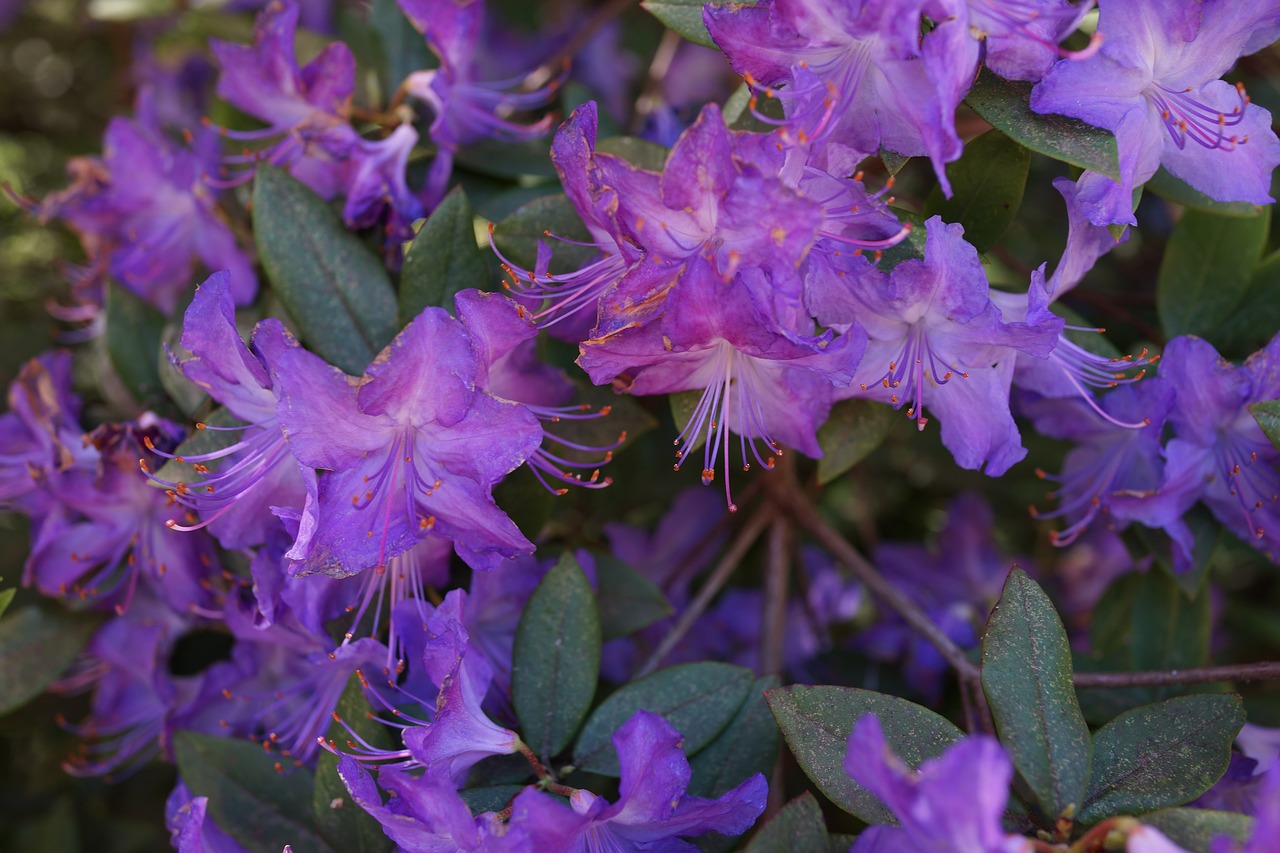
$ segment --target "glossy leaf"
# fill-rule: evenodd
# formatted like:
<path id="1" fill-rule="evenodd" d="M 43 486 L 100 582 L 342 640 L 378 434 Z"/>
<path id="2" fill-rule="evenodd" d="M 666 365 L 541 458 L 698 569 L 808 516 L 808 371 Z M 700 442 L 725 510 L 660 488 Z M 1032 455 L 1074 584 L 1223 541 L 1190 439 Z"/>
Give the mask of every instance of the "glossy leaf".
<path id="1" fill-rule="evenodd" d="M 1269 440 L 1276 448 L 1280 451 L 1280 400 L 1273 400 L 1256 403 L 1250 406 L 1250 411 Z"/>
<path id="2" fill-rule="evenodd" d="M 818 431 L 818 441 L 824 455 L 818 462 L 818 480 L 821 486 L 831 482 L 855 466 L 880 446 L 889 434 L 900 415 L 888 404 L 858 399 L 852 399 L 838 402 L 832 409 L 827 421 Z"/>
<path id="3" fill-rule="evenodd" d="M 965 239 L 981 253 L 986 252 L 998 242 L 1020 209 L 1031 161 L 1031 152 L 998 130 L 991 130 L 965 144 L 961 158 L 946 168 L 954 193 L 952 198 L 946 199 L 936 186 L 926 201 L 923 216 L 941 215 L 944 221 L 961 223 L 965 229 Z"/>
<path id="4" fill-rule="evenodd" d="M 1245 721 L 1243 706 L 1239 696 L 1220 694 L 1194 694 L 1130 710 L 1105 725 L 1094 736 L 1092 773 L 1086 798 L 1078 818 L 1082 823 L 1093 823 L 1115 815 L 1140 815 L 1159 809 L 1182 805 L 1203 794 L 1225 773 L 1230 759 L 1232 742 Z"/>
<path id="5" fill-rule="evenodd" d="M 58 609 L 33 606 L 26 606 L 0 620 L 0 716 L 17 708 L 36 696 L 63 674 L 80 653 L 98 625 L 98 621 L 92 617 L 75 615 Z"/>
<path id="6" fill-rule="evenodd" d="M 778 686 L 780 679 L 775 675 L 761 677 L 755 681 L 729 724 L 690 761 L 692 775 L 688 791 L 692 795 L 707 798 L 719 797 L 757 772 L 769 775 L 777 754 L 779 731 L 765 698 L 765 692 Z"/>
<path id="7" fill-rule="evenodd" d="M 1048 815 L 1055 818 L 1071 807 L 1081 808 L 1090 772 L 1091 737 L 1079 706 L 1072 681 L 1072 659 L 1066 633 L 1046 593 L 1017 566 L 1009 574 L 1001 598 L 990 617 L 982 644 L 982 683 L 1001 742 Z"/>
<path id="8" fill-rule="evenodd" d="M 1106 131 L 1065 116 L 1034 113 L 1029 106 L 1032 83 L 1005 80 L 984 69 L 977 78 L 966 99 L 966 103 L 986 121 L 1026 148 L 1066 163 L 1099 172 L 1119 181 L 1118 153 L 1114 136 Z"/>
<path id="9" fill-rule="evenodd" d="M 162 354 L 160 345 L 165 322 L 163 314 L 114 280 L 107 289 L 105 344 L 113 367 L 123 383 L 137 401 L 145 406 L 153 403 L 156 397 L 163 394 L 158 361 Z"/>
<path id="10" fill-rule="evenodd" d="M 454 313 L 453 296 L 461 290 L 472 288 L 491 290 L 498 284 L 491 276 L 487 259 L 477 244 L 474 226 L 474 212 L 462 187 L 455 187 L 441 202 L 422 226 L 412 243 L 405 259 L 401 274 L 399 300 L 399 321 L 405 326 L 427 306 L 441 307 Z"/>
<path id="11" fill-rule="evenodd" d="M 895 696 L 847 687 L 794 685 L 768 691 L 766 698 L 790 749 L 800 766 L 821 792 L 841 808 L 870 824 L 896 823 L 892 814 L 875 795 L 851 779 L 844 770 L 849 736 L 856 721 L 866 714 L 875 714 L 880 722 L 889 748 L 913 770 L 926 760 L 937 757 L 963 736 L 962 732 L 947 720 L 929 709 Z"/>
<path id="12" fill-rule="evenodd" d="M 661 715 L 682 734 L 685 753 L 692 757 L 722 731 L 735 716 L 754 680 L 750 670 L 729 664 L 714 662 L 698 662 L 669 667 L 629 683 L 610 695 L 592 714 L 583 728 L 575 748 L 575 765 L 583 770 L 618 777 L 620 770 L 617 755 L 611 739 L 615 731 L 641 709 Z"/>
<path id="13" fill-rule="evenodd" d="M 746 847 L 746 853 L 827 853 L 829 844 L 827 830 L 820 806 L 811 793 L 805 792 L 785 805 L 777 814 L 764 825 Z"/>
<path id="14" fill-rule="evenodd" d="M 512 697 L 523 740 L 545 761 L 559 753 L 576 733 L 591 704 L 598 679 L 602 639 L 600 618 L 591 586 L 576 559 L 567 551 L 537 586 L 524 609 L 516 633 L 513 654 Z"/>
<path id="15" fill-rule="evenodd" d="M 382 262 L 348 231 L 327 204 L 294 178 L 277 169 L 261 165 L 255 179 L 253 206 L 254 236 L 262 262 L 275 291 L 297 325 L 301 340 L 314 352 L 349 374 L 359 375 L 398 330 L 396 297 Z"/>
<path id="16" fill-rule="evenodd" d="M 642 574 L 611 555 L 596 555 L 597 594 L 601 625 L 604 640 L 627 636 L 670 615 L 673 611 L 671 604 L 656 585 Z"/>
<path id="17" fill-rule="evenodd" d="M 1157 281 L 1157 308 L 1162 326 L 1168 337 L 1186 334 L 1208 335 L 1233 315 L 1243 302 L 1254 269 L 1266 245 L 1270 217 L 1260 216 L 1248 218 L 1230 217 L 1188 209 L 1175 228 L 1167 245 Z"/>
<path id="18" fill-rule="evenodd" d="M 290 844 L 294 849 L 330 853 L 334 849 L 313 829 L 311 805 L 314 782 L 311 772 L 304 768 L 294 768 L 286 773 L 274 769 L 278 759 L 251 741 L 207 736 L 190 731 L 179 731 L 173 737 L 173 750 L 180 775 L 195 797 L 208 797 L 208 814 L 220 828 L 253 853 L 275 853 Z"/>
<path id="19" fill-rule="evenodd" d="M 754 5 L 755 0 L 695 0 L 644 0 L 640 5 L 648 11 L 669 28 L 691 42 L 712 48 L 717 48 L 703 21 L 702 8 L 706 5 Z"/>
<path id="20" fill-rule="evenodd" d="M 354 853 L 373 853 L 390 850 L 393 846 L 376 819 L 367 813 L 353 800 L 337 772 L 338 757 L 321 749 L 318 753 L 312 804 L 315 826 L 336 850 Z M 344 689 L 335 710 L 343 722 L 333 721 L 325 737 L 341 751 L 352 738 L 352 731 L 371 745 L 389 749 L 395 748 L 389 727 L 369 718 L 370 706 L 364 697 L 359 678 L 353 675 Z"/>

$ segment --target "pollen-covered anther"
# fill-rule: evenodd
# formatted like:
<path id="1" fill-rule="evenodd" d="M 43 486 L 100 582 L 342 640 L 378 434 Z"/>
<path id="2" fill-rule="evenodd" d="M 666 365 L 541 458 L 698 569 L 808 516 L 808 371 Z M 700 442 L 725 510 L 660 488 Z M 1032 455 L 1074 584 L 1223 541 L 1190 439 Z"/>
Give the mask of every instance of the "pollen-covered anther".
<path id="1" fill-rule="evenodd" d="M 704 485 L 710 485 L 714 480 L 715 472 L 713 468 L 703 468 L 701 474 L 701 480 Z"/>

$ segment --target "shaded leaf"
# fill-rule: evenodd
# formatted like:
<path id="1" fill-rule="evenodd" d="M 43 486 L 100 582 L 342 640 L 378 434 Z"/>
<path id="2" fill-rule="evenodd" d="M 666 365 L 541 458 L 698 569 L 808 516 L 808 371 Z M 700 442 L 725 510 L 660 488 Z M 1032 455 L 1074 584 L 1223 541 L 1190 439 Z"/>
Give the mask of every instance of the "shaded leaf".
<path id="1" fill-rule="evenodd" d="M 703 22 L 702 9 L 704 5 L 718 6 L 725 5 L 747 6 L 755 4 L 755 0 L 677 0 L 643 0 L 642 6 L 670 29 L 676 32 L 687 40 L 711 48 L 717 48 Z"/>
<path id="2" fill-rule="evenodd" d="M 1048 815 L 1055 818 L 1072 806 L 1080 809 L 1090 774 L 1091 737 L 1079 706 L 1072 681 L 1072 660 L 1066 633 L 1046 593 L 1017 566 L 1009 574 L 1000 600 L 990 616 L 982 644 L 982 682 L 1001 742 Z"/>
<path id="3" fill-rule="evenodd" d="M 1252 404 L 1249 408 L 1255 419 L 1273 446 L 1280 450 L 1280 399 Z"/>
<path id="4" fill-rule="evenodd" d="M 405 259 L 401 274 L 399 300 L 399 322 L 405 326 L 427 306 L 441 307 L 454 314 L 453 296 L 461 290 L 472 288 L 490 290 L 494 285 L 487 260 L 476 242 L 473 210 L 462 187 L 455 187 L 441 202 L 422 226 L 412 243 Z"/>
<path id="5" fill-rule="evenodd" d="M 81 652 L 99 623 L 97 619 L 50 608 L 26 606 L 0 621 L 0 716 L 16 709 L 44 691 L 46 687 L 62 675 Z M 11 597 L 14 590 L 7 590 Z"/>
<path id="6" fill-rule="evenodd" d="M 1002 236 L 1020 209 L 1031 160 L 1031 152 L 998 130 L 991 130 L 965 144 L 961 158 L 946 168 L 955 195 L 949 199 L 944 198 L 940 188 L 936 186 L 927 198 L 923 215 L 925 219 L 937 213 L 947 222 L 958 222 L 965 227 L 965 239 L 981 253 L 987 252 Z"/>
<path id="7" fill-rule="evenodd" d="M 1248 286 L 1237 310 L 1208 337 L 1225 356 L 1243 358 L 1265 346 L 1280 328 L 1280 250 L 1266 256 L 1252 271 Z"/>
<path id="8" fill-rule="evenodd" d="M 1039 114 L 1032 111 L 1029 104 L 1033 84 L 1019 81 L 1006 81 L 983 68 L 965 100 L 972 109 L 993 126 L 1026 148 L 1066 163 L 1099 172 L 1116 181 L 1120 180 L 1117 148 L 1114 136 L 1110 133 L 1072 118 L 1051 114 Z"/>
<path id="9" fill-rule="evenodd" d="M 643 574 L 609 554 L 596 554 L 597 597 L 604 640 L 627 636 L 672 614 L 673 608 L 661 590 Z"/>
<path id="10" fill-rule="evenodd" d="M 277 295 L 296 323 L 300 336 L 312 351 L 351 375 L 359 375 L 398 330 L 396 297 L 382 262 L 348 231 L 326 203 L 291 176 L 265 164 L 258 167 L 253 196 L 253 228 L 259 254 Z"/>
<path id="11" fill-rule="evenodd" d="M 496 786 L 471 788 L 459 791 L 460 796 L 474 814 L 500 811 L 510 804 L 511 800 L 523 790 L 525 786 L 521 785 L 500 785 Z"/>
<path id="12" fill-rule="evenodd" d="M 199 456 L 228 448 L 242 440 L 242 432 L 231 429 L 196 429 L 191 430 L 188 436 L 174 451 L 174 455 L 183 458 Z M 154 474 L 158 479 L 170 482 L 197 483 L 203 478 L 195 469 L 195 463 L 170 459 Z M 246 422 L 239 420 L 223 407 L 215 408 L 203 423 L 212 427 L 231 427 L 244 426 Z M 217 470 L 217 464 L 210 462 L 207 466 Z"/>
<path id="13" fill-rule="evenodd" d="M 556 240 L 544 232 L 569 240 L 590 242 L 592 238 L 569 199 L 563 194 L 542 196 L 522 206 L 496 224 L 493 231 L 493 240 L 499 251 L 517 265 L 532 270 L 535 266 L 538 242 L 546 242 L 553 251 L 550 269 L 552 273 L 576 269 L 586 264 L 598 252 L 594 248 Z"/>
<path id="14" fill-rule="evenodd" d="M 1224 202 L 1213 199 L 1195 189 L 1162 167 L 1156 173 L 1145 185 L 1146 189 L 1166 200 L 1193 209 L 1228 217 L 1253 218 L 1263 213 L 1264 207 L 1246 202 Z"/>
<path id="15" fill-rule="evenodd" d="M 455 156 L 456 162 L 471 170 L 485 175 L 512 180 L 526 178 L 556 178 L 557 173 L 550 158 L 550 144 L 547 138 L 542 137 L 522 141 L 510 142 L 492 139 L 479 139 L 459 148 Z"/>
<path id="16" fill-rule="evenodd" d="M 383 62 L 379 74 L 384 92 L 393 93 L 411 73 L 436 67 L 439 63 L 429 48 L 423 35 L 414 28 L 395 0 L 373 0 L 369 13 L 369 22 L 379 37 Z"/>
<path id="17" fill-rule="evenodd" d="M 661 173 L 671 150 L 661 145 L 642 138 L 629 136 L 613 136 L 599 140 L 595 150 L 600 153 L 612 154 L 622 158 L 637 168 Z"/>
<path id="18" fill-rule="evenodd" d="M 829 483 L 855 466 L 881 445 L 892 429 L 898 415 L 890 405 L 861 399 L 849 399 L 837 403 L 832 409 L 827 421 L 819 430 L 817 436 L 824 456 L 818 460 L 818 479 L 820 486 Z"/>
<path id="19" fill-rule="evenodd" d="M 16 588 L 10 588 L 0 592 L 0 616 L 2 616 L 11 603 L 16 593 Z"/>
<path id="20" fill-rule="evenodd" d="M 754 680 L 750 670 L 729 664 L 714 662 L 698 662 L 669 667 L 627 684 L 608 697 L 592 714 L 583 728 L 575 748 L 575 765 L 584 770 L 610 776 L 618 776 L 620 771 L 617 755 L 611 739 L 615 731 L 642 709 L 661 715 L 682 734 L 685 753 L 692 757 L 725 728 L 737 712 Z"/>
<path id="21" fill-rule="evenodd" d="M 113 367 L 123 383 L 137 401 L 145 405 L 163 392 L 158 361 L 163 355 L 160 345 L 166 319 L 161 313 L 123 286 L 112 280 L 107 289 L 105 344 Z"/>
<path id="22" fill-rule="evenodd" d="M 311 805 L 316 827 L 336 850 L 354 853 L 370 853 L 390 850 L 393 846 L 378 821 L 362 809 L 351 797 L 337 772 L 338 758 L 326 750 L 319 750 Z M 388 727 L 367 717 L 370 707 L 364 697 L 359 678 L 352 675 L 334 709 L 343 722 L 332 722 L 325 737 L 342 750 L 353 737 L 347 726 L 372 746 L 390 749 L 395 748 Z"/>
<path id="23" fill-rule="evenodd" d="M 791 751 L 800 766 L 821 792 L 841 808 L 870 824 L 896 823 L 892 814 L 875 795 L 851 779 L 843 770 L 849 736 L 856 721 L 870 712 L 878 717 L 889 748 L 908 766 L 914 769 L 926 760 L 937 757 L 963 736 L 962 732 L 946 719 L 924 707 L 894 696 L 848 687 L 795 685 L 767 691 L 766 698 Z"/>
<path id="24" fill-rule="evenodd" d="M 1155 827 L 1175 843 L 1191 851 L 1208 851 L 1212 840 L 1220 836 L 1226 836 L 1240 843 L 1248 841 L 1253 831 L 1254 818 L 1241 814 L 1196 808 L 1178 808 L 1159 811 L 1143 816 L 1142 822 Z"/>
<path id="25" fill-rule="evenodd" d="M 707 798 L 719 797 L 755 773 L 763 773 L 768 776 L 773 767 L 777 752 L 779 731 L 765 698 L 765 692 L 780 685 L 776 674 L 756 679 L 734 716 L 727 726 L 691 760 L 691 780 L 687 791 L 692 795 Z"/>
<path id="26" fill-rule="evenodd" d="M 1128 711 L 1107 724 L 1094 735 L 1092 772 L 1088 792 L 1078 818 L 1083 823 L 1093 823 L 1115 815 L 1137 815 L 1190 802 L 1219 780 L 1228 767 L 1233 740 L 1244 723 L 1243 704 L 1238 696 L 1221 694 L 1200 694 L 1179 697 Z"/>
<path id="27" fill-rule="evenodd" d="M 220 828 L 253 853 L 278 853 L 286 845 L 292 845 L 294 849 L 330 853 L 333 849 L 311 826 L 314 779 L 306 768 L 293 768 L 286 774 L 273 769 L 277 759 L 251 741 L 212 737 L 184 730 L 173 735 L 173 750 L 180 775 L 195 797 L 208 797 L 208 814 Z"/>
<path id="28" fill-rule="evenodd" d="M 827 853 L 829 845 L 827 830 L 820 806 L 811 793 L 805 792 L 787 804 L 762 827 L 745 849 L 747 853 Z"/>
<path id="29" fill-rule="evenodd" d="M 689 422 L 696 412 L 700 402 L 705 394 L 705 390 L 692 390 L 682 392 L 672 393 L 668 395 L 672 416 L 677 429 L 682 434 L 688 428 Z M 699 432 L 689 435 L 681 441 L 677 448 L 680 453 L 687 455 L 696 451 L 706 443 L 705 428 Z"/>
<path id="30" fill-rule="evenodd" d="M 1231 217 L 1189 209 L 1176 226 L 1166 248 L 1157 280 L 1157 308 L 1162 326 L 1168 337 L 1186 334 L 1208 335 L 1232 316 L 1243 301 L 1254 269 L 1266 245 L 1269 227 L 1269 216 L 1258 216 L 1247 218 Z"/>
<path id="31" fill-rule="evenodd" d="M 519 620 L 513 652 L 512 697 L 523 740 L 545 761 L 560 752 L 574 735 L 590 707 L 597 684 L 602 643 L 600 618 L 589 582 L 573 555 L 566 552 L 536 587 Z"/>

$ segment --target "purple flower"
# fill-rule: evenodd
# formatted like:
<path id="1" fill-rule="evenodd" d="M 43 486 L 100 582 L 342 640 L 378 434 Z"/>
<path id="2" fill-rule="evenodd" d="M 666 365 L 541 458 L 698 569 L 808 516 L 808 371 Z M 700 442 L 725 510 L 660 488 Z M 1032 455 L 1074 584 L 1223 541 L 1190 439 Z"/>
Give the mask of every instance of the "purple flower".
<path id="1" fill-rule="evenodd" d="M 207 814 L 208 797 L 194 797 L 184 782 L 180 781 L 165 803 L 166 823 L 170 831 L 172 843 L 179 853 L 247 853 L 243 847 L 220 828 Z"/>
<path id="2" fill-rule="evenodd" d="M 482 379 L 466 327 L 439 308 L 428 308 L 412 321 L 374 361 L 360 380 L 351 379 L 301 348 L 289 350 L 281 358 L 276 379 L 281 393 L 279 416 L 294 455 L 305 464 L 322 470 L 318 494 L 318 521 L 303 554 L 296 554 L 305 569 L 343 577 L 381 564 L 433 532 L 451 538 L 459 555 L 475 567 L 490 568 L 515 554 L 532 552 L 533 546 L 491 499 L 492 485 L 533 455 L 542 439 L 541 426 L 525 407 L 495 398 L 477 386 Z"/>
<path id="3" fill-rule="evenodd" d="M 836 324 L 861 323 L 870 341 L 847 396 L 861 396 L 903 407 L 921 430 L 927 424 L 926 407 L 942 419 L 941 440 L 963 468 L 984 469 L 989 476 L 999 476 L 1027 454 L 1007 403 L 1015 362 L 1019 352 L 1045 359 L 1053 349 L 1063 322 L 1038 303 L 1023 316 L 1006 321 L 995 301 L 975 249 L 963 239 L 963 228 L 934 217 L 925 224 L 928 232 L 924 260 L 910 259 L 896 266 L 887 280 L 872 287 L 849 288 L 843 306 L 832 305 L 823 321 Z"/>
<path id="4" fill-rule="evenodd" d="M 698 836 L 710 832 L 739 836 L 753 824 L 764 808 L 768 787 L 761 773 L 753 776 L 714 801 L 685 795 L 691 769 L 680 745 L 682 735 L 658 715 L 641 710 L 612 736 L 620 758 L 621 776 L 618 801 L 612 805 L 588 791 L 575 790 L 570 797 L 569 808 L 535 788 L 525 788 L 512 805 L 511 826 L 527 833 L 535 848 L 576 853 L 598 850 L 629 850 L 652 849 L 689 852 L 697 848 L 677 838 Z"/>
<path id="5" fill-rule="evenodd" d="M 858 2 L 766 0 L 753 6 L 707 6 L 703 16 L 711 35 L 749 84 L 783 101 L 790 139 L 810 147 L 810 164 L 834 174 L 850 174 L 861 159 L 883 148 L 904 155 L 930 157 L 945 193 L 951 195 L 943 164 L 959 158 L 963 146 L 954 129 L 954 112 L 972 82 L 976 52 L 964 22 L 944 3 L 927 0 L 862 0 Z M 922 13 L 937 23 L 922 41 L 920 34 Z"/>
<path id="6" fill-rule="evenodd" d="M 900 821 L 899 827 L 876 826 L 862 832 L 850 853 L 885 853 L 892 850 L 962 850 L 968 853 L 1028 853 L 1034 848 L 1028 839 L 1005 834 L 1000 827 L 1014 768 L 996 739 L 983 736 L 969 736 L 948 748 L 940 757 L 924 762 L 916 772 L 909 769 L 891 752 L 874 714 L 860 718 L 850 734 L 844 768 L 851 777 L 881 799 Z"/>
<path id="7" fill-rule="evenodd" d="M 1092 2 L 1072 2 L 1068 0 L 967 0 L 968 29 L 984 44 L 984 63 L 991 71 L 1004 78 L 1031 81 L 1039 81 L 1059 57 L 1075 60 L 1085 59 L 1094 54 L 1103 42 L 1102 33 L 1095 32 L 1087 47 L 1080 51 L 1065 51 L 1058 47 L 1059 42 L 1075 31 L 1093 6 Z"/>
<path id="8" fill-rule="evenodd" d="M 1269 204 L 1271 173 L 1280 161 L 1280 142 L 1272 130 L 1270 113 L 1250 102 L 1243 89 L 1219 79 L 1242 54 L 1259 50 L 1280 35 L 1280 2 L 1240 3 L 1222 0 L 1101 0 L 1099 29 L 1106 35 L 1099 53 L 1080 62 L 1058 62 L 1033 91 L 1031 105 L 1037 112 L 1066 114 L 1114 132 L 1119 150 L 1120 183 L 1096 172 L 1085 172 L 1080 181 L 1080 197 L 1090 221 L 1100 225 L 1115 223 L 1137 224 L 1132 212 L 1132 193 L 1162 167 L 1214 199 Z"/>

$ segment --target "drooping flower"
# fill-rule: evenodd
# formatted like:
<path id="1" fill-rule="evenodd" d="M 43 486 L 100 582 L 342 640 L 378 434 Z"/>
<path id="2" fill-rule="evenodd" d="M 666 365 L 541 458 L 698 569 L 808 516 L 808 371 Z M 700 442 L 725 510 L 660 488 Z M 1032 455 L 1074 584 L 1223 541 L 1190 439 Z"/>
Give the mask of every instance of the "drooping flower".
<path id="1" fill-rule="evenodd" d="M 1219 79 L 1241 55 L 1259 50 L 1280 36 L 1280 5 L 1272 0 L 1255 3 L 1189 0 L 1101 0 L 1099 28 L 1106 36 L 1099 53 L 1080 62 L 1063 61 L 1052 67 L 1032 93 L 1031 106 L 1037 112 L 1066 114 L 1114 132 L 1119 150 L 1120 183 L 1089 170 L 1080 178 L 1080 197 L 1089 219 L 1096 224 L 1137 223 L 1132 211 L 1132 194 L 1162 167 L 1215 200 L 1271 203 L 1269 191 L 1272 171 L 1280 164 L 1280 146 L 1267 111 L 1251 103 L 1243 88 Z"/>
<path id="2" fill-rule="evenodd" d="M 1000 824 L 1013 774 L 1013 766 L 997 740 L 983 736 L 969 736 L 948 748 L 940 757 L 925 762 L 914 772 L 891 752 L 876 716 L 868 714 L 857 721 L 850 736 L 844 769 L 857 782 L 875 794 L 897 816 L 900 826 L 875 825 L 861 834 L 850 853 L 872 853 L 891 850 L 962 851 L 969 853 L 1029 853 L 1033 848 L 1030 839 L 1005 834 Z"/>
<path id="3" fill-rule="evenodd" d="M 360 380 L 352 379 L 299 347 L 283 354 L 276 377 L 281 393 L 279 417 L 296 459 L 321 470 L 318 494 L 318 522 L 303 552 L 295 555 L 304 569 L 343 577 L 384 563 L 433 532 L 451 538 L 459 555 L 477 568 L 491 568 L 507 557 L 532 552 L 532 545 L 491 498 L 492 484 L 534 455 L 543 437 L 538 420 L 524 406 L 497 399 L 479 387 L 480 372 L 466 327 L 439 308 L 426 308 L 376 358 Z"/>
<path id="4" fill-rule="evenodd" d="M 535 849 L 557 850 L 566 853 L 585 853 L 589 851 L 658 849 L 684 852 L 694 847 L 677 839 L 713 832 L 738 836 L 750 828 L 764 808 L 768 785 L 758 773 L 714 801 L 686 795 L 691 769 L 680 745 L 682 735 L 660 716 L 641 709 L 612 735 L 622 769 L 618 801 L 613 804 L 585 790 L 574 790 L 567 808 L 550 796 L 530 786 L 518 795 L 512 805 L 511 826 L 527 833 Z"/>
<path id="5" fill-rule="evenodd" d="M 1075 60 L 1086 59 L 1098 50 L 1104 40 L 1100 31 L 1095 31 L 1087 47 L 1079 51 L 1062 50 L 1058 45 L 1079 27 L 1082 20 L 1092 10 L 1093 2 L 1073 2 L 1069 0 L 968 0 L 964 5 L 967 14 L 968 29 L 983 44 L 983 64 L 993 72 L 1007 79 L 1039 81 L 1059 57 Z"/>

